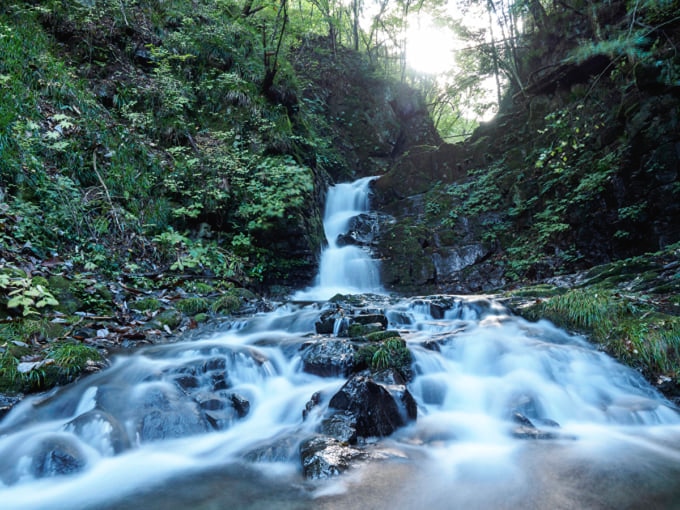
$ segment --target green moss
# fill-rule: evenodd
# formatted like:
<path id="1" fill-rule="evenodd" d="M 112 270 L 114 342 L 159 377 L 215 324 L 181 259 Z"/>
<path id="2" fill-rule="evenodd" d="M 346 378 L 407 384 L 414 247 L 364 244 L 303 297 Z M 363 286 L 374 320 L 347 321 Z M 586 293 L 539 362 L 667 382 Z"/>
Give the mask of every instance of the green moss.
<path id="1" fill-rule="evenodd" d="M 192 318 L 199 324 L 207 322 L 210 316 L 206 313 L 198 313 Z"/>
<path id="2" fill-rule="evenodd" d="M 201 295 L 207 295 L 212 293 L 216 290 L 213 286 L 204 282 L 196 281 L 192 281 L 184 284 L 183 286 L 184 290 Z"/>
<path id="3" fill-rule="evenodd" d="M 160 309 L 162 305 L 158 299 L 151 297 L 147 297 L 136 301 L 131 304 L 131 308 L 141 311 L 155 311 Z"/>
<path id="4" fill-rule="evenodd" d="M 551 297 L 563 294 L 567 292 L 566 288 L 556 286 L 547 284 L 540 284 L 525 287 L 507 292 L 506 295 L 510 297 L 529 298 Z"/>
<path id="5" fill-rule="evenodd" d="M 228 294 L 239 298 L 247 300 L 254 300 L 258 297 L 251 291 L 247 289 L 240 287 L 229 289 Z"/>
<path id="6" fill-rule="evenodd" d="M 168 326 L 167 327 L 172 330 L 179 326 L 182 320 L 182 314 L 176 310 L 170 310 L 161 311 L 155 318 L 154 322 L 162 327 Z"/>
<path id="7" fill-rule="evenodd" d="M 219 298 L 212 304 L 211 308 L 214 313 L 218 313 L 229 314 L 234 312 L 239 309 L 241 305 L 241 301 L 238 297 L 231 294 L 225 294 Z"/>
<path id="8" fill-rule="evenodd" d="M 383 326 L 380 324 L 367 324 L 353 323 L 349 325 L 348 332 L 348 336 L 351 338 L 356 338 L 370 335 L 378 333 L 383 333 Z"/>
<path id="9" fill-rule="evenodd" d="M 399 332 L 395 330 L 388 330 L 384 331 L 379 331 L 371 333 L 365 335 L 366 340 L 373 343 L 382 342 L 389 339 L 394 338 L 400 338 Z"/>
<path id="10" fill-rule="evenodd" d="M 206 312 L 210 307 L 209 301 L 205 298 L 201 297 L 191 297 L 179 300 L 175 304 L 176 308 L 184 313 L 191 315 L 201 312 Z"/>
<path id="11" fill-rule="evenodd" d="M 56 275 L 48 277 L 49 287 L 60 304 L 54 307 L 59 311 L 68 315 L 71 315 L 77 311 L 81 310 L 83 305 L 81 301 L 72 290 L 72 282 L 63 276 Z"/>

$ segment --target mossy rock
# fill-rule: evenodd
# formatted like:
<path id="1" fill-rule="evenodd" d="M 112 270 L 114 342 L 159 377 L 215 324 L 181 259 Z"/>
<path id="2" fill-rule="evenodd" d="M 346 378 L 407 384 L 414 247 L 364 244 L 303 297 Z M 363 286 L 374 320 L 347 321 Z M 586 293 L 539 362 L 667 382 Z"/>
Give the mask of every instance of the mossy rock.
<path id="1" fill-rule="evenodd" d="M 387 330 L 385 331 L 379 331 L 367 334 L 364 338 L 368 341 L 372 343 L 382 342 L 391 338 L 401 338 L 399 332 L 395 330 Z"/>
<path id="2" fill-rule="evenodd" d="M 153 297 L 147 297 L 136 301 L 131 304 L 131 308 L 141 311 L 155 311 L 160 309 L 162 305 L 160 301 Z"/>
<path id="3" fill-rule="evenodd" d="M 180 325 L 182 320 L 182 313 L 176 310 L 172 309 L 168 309 L 161 312 L 155 317 L 154 322 L 162 328 L 166 326 L 170 329 L 174 329 Z"/>
<path id="4" fill-rule="evenodd" d="M 211 285 L 204 282 L 198 281 L 192 281 L 184 284 L 183 287 L 184 290 L 191 293 L 195 293 L 199 295 L 208 295 L 215 292 L 215 288 Z"/>
<path id="5" fill-rule="evenodd" d="M 401 373 L 407 381 L 413 378 L 413 373 L 411 366 L 413 359 L 412 355 L 404 340 L 399 337 L 391 337 L 382 342 L 368 344 L 361 347 L 355 355 L 355 370 L 359 371 L 368 368 L 375 372 L 389 368 L 395 369 Z"/>
<path id="6" fill-rule="evenodd" d="M 60 304 L 54 307 L 58 311 L 70 315 L 71 315 L 83 308 L 83 303 L 81 299 L 79 299 L 73 291 L 73 282 L 63 276 L 55 275 L 48 277 L 49 289 Z"/>
<path id="7" fill-rule="evenodd" d="M 192 315 L 196 314 L 200 312 L 207 312 L 210 307 L 210 303 L 206 298 L 200 297 L 191 297 L 187 298 L 181 299 L 175 303 L 175 307 L 182 312 L 187 314 Z"/>
<path id="8" fill-rule="evenodd" d="M 356 338 L 361 337 L 378 332 L 382 332 L 384 328 L 380 323 L 371 323 L 367 324 L 353 323 L 348 326 L 348 336 L 351 338 Z"/>
<path id="9" fill-rule="evenodd" d="M 202 313 L 197 313 L 193 318 L 195 322 L 201 324 L 207 322 L 209 319 L 209 315 L 206 313 L 204 313 L 200 312 Z"/>
<path id="10" fill-rule="evenodd" d="M 512 298 L 516 297 L 521 298 L 526 297 L 526 298 L 549 297 L 563 294 L 568 291 L 566 288 L 558 287 L 554 285 L 546 284 L 540 284 L 538 285 L 530 286 L 508 292 L 508 296 Z"/>
<path id="11" fill-rule="evenodd" d="M 239 287 L 240 288 L 233 288 L 228 290 L 227 293 L 238 298 L 248 300 L 256 300 L 257 296 L 251 291 L 247 289 Z"/>
<path id="12" fill-rule="evenodd" d="M 211 308 L 214 313 L 231 314 L 238 310 L 241 306 L 241 299 L 238 297 L 231 294 L 225 294 L 219 298 L 212 303 Z"/>

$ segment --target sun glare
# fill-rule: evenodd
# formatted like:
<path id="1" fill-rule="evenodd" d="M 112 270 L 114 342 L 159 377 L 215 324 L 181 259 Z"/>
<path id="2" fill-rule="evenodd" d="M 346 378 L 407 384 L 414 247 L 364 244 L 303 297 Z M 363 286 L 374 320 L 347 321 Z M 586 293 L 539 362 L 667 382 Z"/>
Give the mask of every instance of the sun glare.
<path id="1" fill-rule="evenodd" d="M 440 74 L 452 69 L 455 65 L 454 50 L 456 41 L 451 31 L 443 27 L 437 26 L 429 16 L 421 15 L 410 25 L 406 34 L 406 58 L 408 66 L 418 72 L 426 74 Z"/>

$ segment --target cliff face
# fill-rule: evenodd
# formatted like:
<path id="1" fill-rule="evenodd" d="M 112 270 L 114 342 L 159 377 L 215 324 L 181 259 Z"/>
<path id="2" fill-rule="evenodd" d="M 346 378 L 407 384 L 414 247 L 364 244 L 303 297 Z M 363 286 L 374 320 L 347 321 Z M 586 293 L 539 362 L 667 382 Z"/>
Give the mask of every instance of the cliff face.
<path id="1" fill-rule="evenodd" d="M 353 51 L 341 48 L 329 49 L 326 39 L 316 38 L 301 45 L 294 60 L 297 74 L 309 84 L 302 91 L 301 105 L 322 116 L 327 123 L 324 131 L 320 134 L 331 139 L 335 160 L 321 162 L 336 183 L 366 176 L 383 174 L 393 167 L 397 160 L 417 146 L 439 146 L 442 142 L 429 116 L 427 108 L 421 95 L 406 84 L 381 77 L 365 58 Z"/>
<path id="2" fill-rule="evenodd" d="M 637 26 L 621 1 L 608 8 L 603 7 L 592 17 L 572 12 L 552 13 L 548 27 L 527 37 L 525 52 L 519 56 L 525 87 L 509 92 L 495 120 L 480 127 L 466 143 L 414 150 L 398 160 L 376 184 L 376 207 L 393 215 L 397 222 L 384 228 L 379 252 L 383 260 L 383 279 L 388 288 L 401 291 L 443 291 L 466 292 L 486 291 L 517 281 L 536 280 L 659 249 L 680 240 L 680 60 L 674 50 L 680 37 L 680 24 L 671 11 L 639 11 L 637 20 L 655 21 L 626 38 L 631 23 Z"/>

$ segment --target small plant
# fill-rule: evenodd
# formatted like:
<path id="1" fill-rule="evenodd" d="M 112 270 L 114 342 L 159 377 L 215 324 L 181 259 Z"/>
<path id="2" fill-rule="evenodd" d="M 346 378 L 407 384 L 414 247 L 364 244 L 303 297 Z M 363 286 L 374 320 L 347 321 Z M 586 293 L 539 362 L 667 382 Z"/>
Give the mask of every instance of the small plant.
<path id="1" fill-rule="evenodd" d="M 4 291 L 8 299 L 6 304 L 7 308 L 21 308 L 23 317 L 31 315 L 40 315 L 39 309 L 49 306 L 57 306 L 59 303 L 52 293 L 47 289 L 45 285 L 29 277 L 11 276 L 5 273 L 0 273 L 0 289 Z"/>
<path id="2" fill-rule="evenodd" d="M 396 336 L 378 343 L 372 343 L 361 347 L 357 352 L 355 356 L 355 360 L 358 367 L 368 367 L 372 370 L 381 370 L 392 368 L 400 372 L 406 379 L 410 379 L 412 375 L 411 371 L 412 355 L 405 342 L 402 338 Z"/>
<path id="3" fill-rule="evenodd" d="M 53 344 L 46 353 L 48 358 L 53 360 L 54 367 L 57 369 L 59 375 L 65 377 L 68 382 L 72 380 L 83 371 L 89 361 L 99 361 L 101 357 L 100 353 L 95 348 L 77 343 L 65 341 Z"/>

